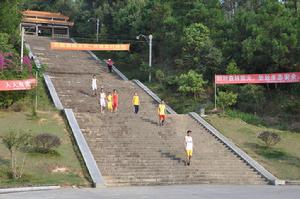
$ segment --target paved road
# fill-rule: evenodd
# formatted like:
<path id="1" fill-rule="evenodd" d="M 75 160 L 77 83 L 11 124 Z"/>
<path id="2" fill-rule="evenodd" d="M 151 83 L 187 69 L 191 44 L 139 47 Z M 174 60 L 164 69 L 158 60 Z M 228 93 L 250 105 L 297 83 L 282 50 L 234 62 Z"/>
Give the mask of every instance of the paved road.
<path id="1" fill-rule="evenodd" d="M 63 189 L 48 191 L 41 191 L 20 193 L 0 194 L 0 199 L 99 199 L 103 198 L 108 199 L 116 199 L 118 198 L 127 199 L 181 199 L 185 198 L 192 199 L 296 199 L 300 198 L 300 186 L 258 186 L 233 186 L 199 185 L 191 185 L 187 186 L 168 186 L 146 187 L 122 187 L 91 189 L 93 188 L 75 189 Z"/>

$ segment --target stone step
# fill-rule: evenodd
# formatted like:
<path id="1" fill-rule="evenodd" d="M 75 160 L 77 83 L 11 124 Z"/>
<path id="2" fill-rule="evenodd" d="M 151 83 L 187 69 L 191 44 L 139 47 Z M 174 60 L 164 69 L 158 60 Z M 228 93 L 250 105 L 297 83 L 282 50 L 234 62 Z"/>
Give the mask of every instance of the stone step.
<path id="1" fill-rule="evenodd" d="M 178 168 L 174 168 L 173 170 L 168 170 L 168 168 L 160 167 L 153 167 L 153 169 L 149 169 L 134 167 L 129 167 L 125 169 L 120 168 L 120 169 L 111 170 L 110 171 L 108 167 L 102 167 L 104 168 L 102 173 L 108 175 L 108 174 L 114 176 L 124 176 L 133 175 L 131 176 L 140 175 L 161 175 L 159 176 L 172 175 L 176 176 L 179 175 L 194 175 L 198 174 L 210 176 L 210 175 L 225 176 L 223 175 L 236 176 L 243 176 L 254 177 L 256 178 L 258 174 L 254 172 L 243 172 L 243 170 L 242 169 L 238 170 L 227 169 L 222 169 L 222 172 L 213 172 L 216 170 L 211 168 L 210 169 L 206 168 L 193 168 L 191 167 L 187 169 L 188 166 L 186 166 L 182 165 L 182 166 Z"/>
<path id="2" fill-rule="evenodd" d="M 225 179 L 206 179 L 206 178 L 189 180 L 183 179 L 184 180 L 170 179 L 155 179 L 147 178 L 149 179 L 137 180 L 109 180 L 107 179 L 105 184 L 107 185 L 105 186 L 145 186 L 162 185 L 183 184 L 223 184 L 244 185 L 250 184 L 255 185 L 259 185 L 266 184 L 266 182 L 264 181 L 252 181 L 250 180 L 248 181 L 244 179 L 239 180 L 233 179 L 235 180 Z"/>
<path id="3" fill-rule="evenodd" d="M 225 178 L 229 180 L 229 179 L 239 181 L 237 180 L 242 179 L 250 181 L 265 181 L 261 178 L 262 179 L 257 178 L 257 176 L 249 175 L 229 175 L 231 174 L 225 175 L 218 175 L 220 174 L 211 175 L 196 173 L 192 175 L 183 174 L 179 175 L 175 175 L 171 173 L 167 173 L 162 175 L 161 173 L 138 173 L 134 174 L 134 172 L 132 176 L 132 174 L 124 175 L 106 175 L 104 176 L 108 176 L 112 179 L 116 180 L 135 179 L 143 179 L 147 178 L 158 179 L 171 179 L 169 178 L 186 180 L 191 179 L 210 179 L 221 180 Z"/>

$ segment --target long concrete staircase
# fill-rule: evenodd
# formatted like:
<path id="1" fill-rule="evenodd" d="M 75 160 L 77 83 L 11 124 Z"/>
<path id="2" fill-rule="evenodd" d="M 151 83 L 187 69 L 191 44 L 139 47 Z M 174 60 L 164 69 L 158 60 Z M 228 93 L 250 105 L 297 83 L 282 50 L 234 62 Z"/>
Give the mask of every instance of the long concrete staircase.
<path id="1" fill-rule="evenodd" d="M 41 62 L 48 65 L 47 72 L 53 82 L 60 99 L 65 108 L 72 108 L 75 113 L 76 118 L 92 152 L 107 186 L 142 185 L 154 185 L 206 183 L 225 184 L 267 184 L 267 181 L 219 141 L 210 134 L 188 115 L 167 115 L 166 125 L 162 127 L 157 125 L 156 102 L 142 90 L 131 81 L 123 81 L 117 75 L 108 73 L 105 66 L 99 65 L 87 52 L 53 51 L 49 49 L 50 38 L 27 36 L 26 40 L 30 45 L 35 55 L 37 55 Z M 91 96 L 91 75 L 95 73 L 98 80 L 98 87 L 102 86 L 106 92 L 115 89 L 119 92 L 119 110 L 115 113 L 100 113 L 98 97 Z M 187 129 L 191 129 L 194 142 L 194 151 L 191 165 L 185 167 L 184 138 Z M 141 101 L 141 109 L 138 115 L 134 115 L 131 100 L 135 91 L 139 94 Z"/>

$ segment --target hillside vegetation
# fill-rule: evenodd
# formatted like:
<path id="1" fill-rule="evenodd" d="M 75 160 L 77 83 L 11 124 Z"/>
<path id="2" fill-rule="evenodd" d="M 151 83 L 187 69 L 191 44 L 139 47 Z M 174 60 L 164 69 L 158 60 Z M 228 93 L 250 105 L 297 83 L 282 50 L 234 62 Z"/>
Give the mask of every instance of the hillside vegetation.
<path id="1" fill-rule="evenodd" d="M 76 22 L 71 35 L 78 41 L 85 42 L 96 42 L 96 18 L 100 19 L 100 43 L 131 43 L 131 51 L 114 53 L 105 52 L 97 53 L 101 58 L 113 58 L 118 67 L 130 78 L 139 79 L 147 83 L 149 70 L 148 63 L 148 45 L 145 38 L 135 39 L 138 34 L 153 35 L 153 66 L 151 71 L 154 81 L 149 85 L 172 105 L 178 112 L 197 111 L 202 107 L 209 109 L 213 107 L 213 74 L 264 73 L 299 71 L 300 35 L 300 3 L 295 0 L 251 0 L 247 1 L 235 0 L 189 0 L 185 1 L 177 0 L 103 0 L 89 1 L 85 0 L 67 1 L 57 0 L 55 1 L 23 1 L 23 9 L 30 9 L 58 11 L 70 16 Z M 300 108 L 300 84 L 270 84 L 268 85 L 254 85 L 220 86 L 217 92 L 224 91 L 237 94 L 237 98 L 231 106 L 225 107 L 252 114 L 265 124 L 285 129 L 300 130 Z"/>

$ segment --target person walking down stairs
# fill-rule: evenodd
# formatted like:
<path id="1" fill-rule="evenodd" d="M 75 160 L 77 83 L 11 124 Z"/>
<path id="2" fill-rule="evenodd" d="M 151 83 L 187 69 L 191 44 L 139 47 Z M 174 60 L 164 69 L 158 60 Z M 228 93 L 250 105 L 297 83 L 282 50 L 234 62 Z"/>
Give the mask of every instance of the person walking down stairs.
<path id="1" fill-rule="evenodd" d="M 116 89 L 114 89 L 113 92 L 112 99 L 113 97 L 113 102 L 112 107 L 113 105 L 113 111 L 116 112 L 117 112 L 118 108 L 118 95 Z"/>
<path id="2" fill-rule="evenodd" d="M 93 75 L 92 80 L 92 95 L 95 96 L 97 95 L 97 80 L 95 75 Z"/>
<path id="3" fill-rule="evenodd" d="M 106 95 L 103 89 L 104 88 L 101 88 L 100 93 L 100 107 L 101 113 L 105 113 L 104 112 L 106 105 Z"/>
<path id="4" fill-rule="evenodd" d="M 160 104 L 158 106 L 159 124 L 161 126 L 163 126 L 165 122 L 166 117 L 165 110 L 166 108 L 164 100 L 161 100 Z"/>
<path id="5" fill-rule="evenodd" d="M 107 108 L 109 112 L 113 112 L 113 105 L 112 98 L 113 98 L 111 94 L 111 92 L 109 92 L 107 98 Z"/>
<path id="6" fill-rule="evenodd" d="M 132 103 L 134 107 L 134 113 L 137 114 L 139 110 L 139 108 L 140 102 L 139 97 L 135 91 L 132 101 Z"/>
<path id="7" fill-rule="evenodd" d="M 193 131 L 189 130 L 188 129 L 187 134 L 185 137 L 185 141 L 186 157 L 186 165 L 190 166 L 188 165 L 190 165 L 193 152 L 193 140 L 191 134 L 191 132 Z"/>
<path id="8" fill-rule="evenodd" d="M 111 74 L 112 70 L 113 62 L 111 59 L 109 59 L 105 62 L 107 63 L 108 70 Z"/>

